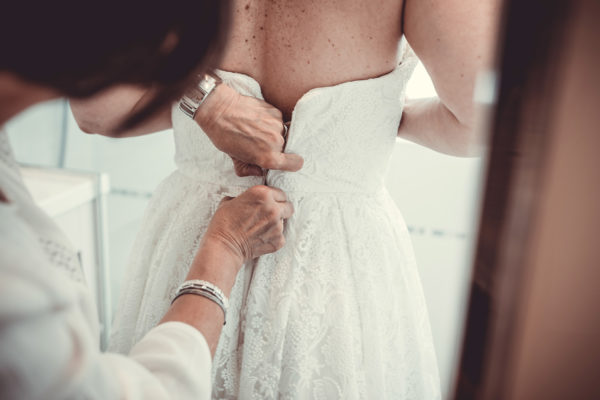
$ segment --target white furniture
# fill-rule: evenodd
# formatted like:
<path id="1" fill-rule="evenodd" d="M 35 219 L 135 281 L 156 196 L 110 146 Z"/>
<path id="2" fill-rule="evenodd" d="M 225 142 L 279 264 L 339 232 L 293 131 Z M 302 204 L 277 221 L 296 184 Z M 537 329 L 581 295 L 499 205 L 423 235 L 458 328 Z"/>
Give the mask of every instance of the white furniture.
<path id="1" fill-rule="evenodd" d="M 106 218 L 106 197 L 109 192 L 109 184 L 108 175 L 102 173 L 73 171 L 71 170 L 22 166 L 21 171 L 25 183 L 37 204 L 47 213 L 51 216 L 70 239 L 79 256 L 86 281 L 96 300 L 101 327 L 101 349 L 106 348 L 111 319 L 111 300 L 110 296 Z"/>

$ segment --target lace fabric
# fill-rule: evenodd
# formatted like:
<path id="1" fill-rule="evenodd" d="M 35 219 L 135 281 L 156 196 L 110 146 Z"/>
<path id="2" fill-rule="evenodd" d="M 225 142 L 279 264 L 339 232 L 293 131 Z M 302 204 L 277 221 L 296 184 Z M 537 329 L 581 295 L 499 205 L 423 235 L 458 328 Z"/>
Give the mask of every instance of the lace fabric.
<path id="1" fill-rule="evenodd" d="M 401 117 L 405 86 L 417 60 L 407 54 L 395 70 L 381 77 L 310 90 L 294 108 L 286 150 L 304 156 L 305 164 L 300 172 L 269 171 L 265 183 L 285 190 L 296 211 L 285 225 L 286 246 L 277 252 L 259 258 L 242 268 L 230 297 L 230 308 L 213 363 L 213 399 L 440 399 L 439 379 L 428 316 L 408 231 L 400 214 L 384 187 L 384 178 Z M 173 115 L 178 169 L 160 185 L 146 213 L 144 225 L 135 245 L 110 347 L 124 353 L 162 318 L 175 289 L 185 278 L 201 238 L 223 195 L 234 196 L 263 181 L 258 177 L 237 178 L 228 156 L 218 151 L 194 122 L 174 108 Z M 243 94 L 262 98 L 258 82 L 242 74 L 219 71 L 222 80 Z"/>

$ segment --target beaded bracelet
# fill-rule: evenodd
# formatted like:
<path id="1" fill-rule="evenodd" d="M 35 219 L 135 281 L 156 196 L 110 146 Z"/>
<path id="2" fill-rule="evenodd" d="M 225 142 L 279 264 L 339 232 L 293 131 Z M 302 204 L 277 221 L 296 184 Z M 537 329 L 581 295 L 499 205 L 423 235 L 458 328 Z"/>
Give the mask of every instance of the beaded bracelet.
<path id="1" fill-rule="evenodd" d="M 229 300 L 217 286 L 207 281 L 201 280 L 189 280 L 184 282 L 179 286 L 171 303 L 172 305 L 178 297 L 187 294 L 192 294 L 202 296 L 214 302 L 223 310 L 224 316 L 224 325 L 226 322 L 226 316 L 229 305 Z"/>

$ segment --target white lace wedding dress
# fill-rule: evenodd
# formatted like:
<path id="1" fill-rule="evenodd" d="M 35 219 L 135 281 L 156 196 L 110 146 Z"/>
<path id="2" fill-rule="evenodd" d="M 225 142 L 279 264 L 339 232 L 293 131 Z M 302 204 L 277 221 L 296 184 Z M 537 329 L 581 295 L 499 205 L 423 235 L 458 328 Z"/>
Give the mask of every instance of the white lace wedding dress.
<path id="1" fill-rule="evenodd" d="M 269 171 L 266 184 L 283 189 L 295 206 L 295 215 L 285 223 L 286 246 L 279 251 L 250 262 L 240 273 L 232 291 L 230 308 L 213 364 L 214 399 L 411 399 L 428 400 L 440 398 L 439 379 L 427 312 L 409 235 L 403 220 L 383 185 L 402 112 L 404 91 L 416 59 L 406 55 L 397 68 L 384 76 L 310 90 L 299 100 L 293 112 L 286 150 L 304 156 L 304 167 L 298 172 Z M 222 196 L 235 196 L 254 185 L 264 183 L 260 177 L 242 178 L 235 176 L 230 158 L 217 150 L 195 123 L 174 107 L 173 113 L 177 170 L 159 186 L 146 213 L 145 222 L 135 244 L 112 339 L 112 348 L 123 353 L 162 318 L 177 286 L 184 280 L 202 235 Z M 218 71 L 223 81 L 243 94 L 262 98 L 259 84 L 247 75 Z"/>

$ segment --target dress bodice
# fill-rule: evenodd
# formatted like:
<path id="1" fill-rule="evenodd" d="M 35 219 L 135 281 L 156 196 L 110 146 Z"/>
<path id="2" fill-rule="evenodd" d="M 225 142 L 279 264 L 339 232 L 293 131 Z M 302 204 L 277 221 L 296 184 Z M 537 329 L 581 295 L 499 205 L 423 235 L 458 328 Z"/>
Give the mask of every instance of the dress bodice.
<path id="1" fill-rule="evenodd" d="M 425 302 L 406 223 L 382 184 L 402 114 L 404 90 L 416 60 L 405 56 L 394 71 L 379 77 L 310 90 L 295 104 L 285 151 L 303 155 L 305 163 L 299 172 L 269 171 L 266 177 L 236 177 L 230 157 L 216 149 L 195 122 L 175 108 L 173 118 L 177 150 L 176 161 L 179 169 L 166 178 L 155 191 L 134 248 L 126 286 L 111 343 L 124 352 L 162 318 L 178 285 L 184 280 L 223 195 L 236 196 L 251 185 L 264 183 L 283 189 L 294 206 L 294 215 L 284 222 L 285 245 L 279 251 L 251 260 L 242 268 L 230 293 L 230 306 L 213 361 L 213 399 L 404 399 L 440 399 L 439 379 Z M 242 94 L 262 98 L 259 83 L 246 75 L 219 71 L 220 78 Z"/>
<path id="2" fill-rule="evenodd" d="M 182 173 L 194 179 L 219 184 L 227 188 L 236 187 L 241 190 L 257 184 L 266 184 L 280 188 L 286 192 L 369 193 L 381 189 L 401 119 L 406 84 L 416 64 L 416 58 L 407 50 L 396 68 L 391 72 L 376 78 L 346 82 L 333 86 L 312 89 L 302 96 L 293 110 L 285 152 L 300 154 L 304 159 L 304 166 L 299 172 L 269 171 L 265 179 L 258 177 L 241 178 L 235 175 L 231 159 L 225 154 L 216 149 L 198 125 L 175 107 L 173 111 L 173 123 L 176 145 L 176 163 Z M 244 74 L 221 71 L 216 72 L 222 80 L 241 94 L 263 99 L 260 86 L 254 79 Z"/>

